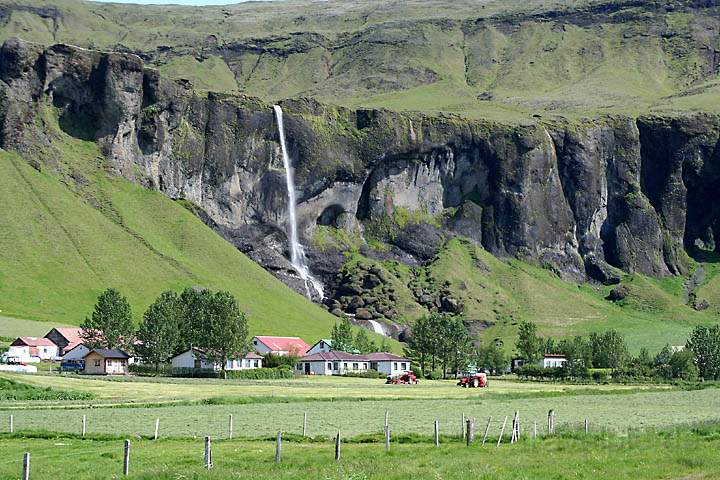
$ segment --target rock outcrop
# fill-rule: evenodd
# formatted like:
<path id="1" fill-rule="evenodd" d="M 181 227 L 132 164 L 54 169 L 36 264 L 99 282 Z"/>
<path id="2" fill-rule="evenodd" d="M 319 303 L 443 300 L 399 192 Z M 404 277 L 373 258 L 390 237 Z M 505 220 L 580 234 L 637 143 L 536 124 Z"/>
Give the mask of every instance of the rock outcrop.
<path id="1" fill-rule="evenodd" d="M 312 239 L 319 226 L 340 230 L 366 248 L 369 237 L 387 246 L 367 254 L 417 264 L 427 261 L 448 238 L 461 234 L 495 255 L 519 257 L 547 267 L 564 278 L 618 283 L 623 270 L 660 277 L 687 273 L 687 248 L 718 248 L 720 202 L 715 194 L 720 186 L 720 117 L 707 114 L 670 117 L 608 117 L 584 121 L 550 122 L 535 120 L 516 126 L 443 115 L 436 116 L 380 110 L 353 110 L 321 104 L 313 100 L 297 99 L 283 102 L 289 148 L 295 164 L 300 227 L 313 272 L 336 290 L 346 289 L 329 308 L 373 319 L 388 316 L 355 300 L 355 283 L 336 277 L 344 261 L 341 249 L 320 253 Z M 0 147 L 21 153 L 38 168 L 59 169 L 53 159 L 53 132 L 42 124 L 46 115 L 57 115 L 60 129 L 69 135 L 101 144 L 109 170 L 177 199 L 182 198 L 197 206 L 205 222 L 287 283 L 301 289 L 285 252 L 286 193 L 276 125 L 271 106 L 250 97 L 212 93 L 198 96 L 186 82 L 166 81 L 133 54 L 101 53 L 64 45 L 45 48 L 11 39 L 0 49 Z M 449 312 L 463 307 L 440 290 L 426 302 Z M 382 279 L 370 271 L 357 286 L 367 291 L 382 287 Z"/>

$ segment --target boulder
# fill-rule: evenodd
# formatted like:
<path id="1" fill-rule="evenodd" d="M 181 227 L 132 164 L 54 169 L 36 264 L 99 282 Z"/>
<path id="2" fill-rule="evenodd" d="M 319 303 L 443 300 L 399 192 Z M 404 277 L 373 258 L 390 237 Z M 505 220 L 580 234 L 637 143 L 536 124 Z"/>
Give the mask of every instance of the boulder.
<path id="1" fill-rule="evenodd" d="M 368 309 L 364 308 L 358 308 L 355 313 L 355 318 L 359 320 L 369 320 L 373 319 L 373 315 Z"/>

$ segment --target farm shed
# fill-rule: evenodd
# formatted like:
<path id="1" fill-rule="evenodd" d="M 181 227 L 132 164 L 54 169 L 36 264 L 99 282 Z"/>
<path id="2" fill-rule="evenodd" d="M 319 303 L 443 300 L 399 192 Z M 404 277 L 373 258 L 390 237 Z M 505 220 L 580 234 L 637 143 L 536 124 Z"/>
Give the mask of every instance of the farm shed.
<path id="1" fill-rule="evenodd" d="M 290 355 L 302 356 L 306 354 L 310 347 L 307 343 L 298 337 L 256 336 L 252 338 L 252 344 L 257 353 L 263 355 L 270 353 L 281 356 Z"/>
<path id="2" fill-rule="evenodd" d="M 88 352 L 84 358 L 85 363 L 83 373 L 87 374 L 104 375 L 121 375 L 128 374 L 128 365 L 130 357 L 126 352 L 118 349 L 95 349 Z"/>
<path id="3" fill-rule="evenodd" d="M 539 365 L 544 368 L 559 368 L 563 366 L 567 361 L 566 356 L 561 354 L 544 354 L 543 358 L 539 361 Z"/>

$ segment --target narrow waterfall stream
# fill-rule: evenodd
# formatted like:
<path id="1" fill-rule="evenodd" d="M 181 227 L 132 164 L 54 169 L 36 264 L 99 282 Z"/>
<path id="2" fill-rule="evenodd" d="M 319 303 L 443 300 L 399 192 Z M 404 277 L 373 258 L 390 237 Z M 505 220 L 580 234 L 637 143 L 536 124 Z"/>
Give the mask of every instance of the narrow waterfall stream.
<path id="1" fill-rule="evenodd" d="M 288 197 L 288 236 L 290 244 L 290 259 L 293 266 L 305 283 L 306 293 L 309 299 L 313 297 L 310 287 L 320 299 L 324 298 L 323 284 L 313 277 L 309 272 L 303 247 L 299 242 L 296 213 L 296 199 L 293 170 L 286 145 L 283 117 L 283 110 L 279 105 L 275 105 L 274 110 L 278 126 L 281 148 L 283 159 Z"/>

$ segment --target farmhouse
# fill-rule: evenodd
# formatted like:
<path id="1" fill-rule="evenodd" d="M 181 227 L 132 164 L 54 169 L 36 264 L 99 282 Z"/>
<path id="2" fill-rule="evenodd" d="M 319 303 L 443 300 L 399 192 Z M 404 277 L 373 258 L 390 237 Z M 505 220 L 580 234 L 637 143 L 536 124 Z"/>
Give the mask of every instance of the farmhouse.
<path id="1" fill-rule="evenodd" d="M 128 363 L 130 356 L 122 350 L 116 349 L 95 349 L 88 352 L 83 359 L 85 363 L 83 373 L 87 374 L 102 375 L 123 375 L 128 374 Z"/>
<path id="2" fill-rule="evenodd" d="M 81 328 L 53 328 L 44 336 L 58 346 L 58 355 L 61 356 L 83 342 L 81 335 Z"/>
<path id="3" fill-rule="evenodd" d="M 311 355 L 316 353 L 325 352 L 329 352 L 333 351 L 332 346 L 332 339 L 322 339 L 317 342 L 311 347 L 310 347 L 306 353 L 306 355 Z"/>
<path id="4" fill-rule="evenodd" d="M 8 351 L 5 356 L 10 359 L 20 362 L 39 362 L 42 360 L 50 360 L 58 357 L 58 349 L 56 345 L 48 339 L 39 337 L 20 337 L 11 343 Z"/>
<path id="5" fill-rule="evenodd" d="M 544 368 L 559 368 L 563 366 L 567 361 L 566 356 L 561 354 L 544 354 L 543 358 L 539 361 L 539 365 Z"/>
<path id="6" fill-rule="evenodd" d="M 307 343 L 298 337 L 256 336 L 252 338 L 252 344 L 258 354 L 263 355 L 270 353 L 282 356 L 289 355 L 302 356 L 306 354 L 310 347 Z"/>
<path id="7" fill-rule="evenodd" d="M 191 348 L 175 356 L 171 360 L 173 373 L 178 374 L 193 371 L 203 370 L 220 371 L 220 365 L 211 363 L 202 350 L 195 348 Z M 254 352 L 248 352 L 243 358 L 228 360 L 226 366 L 226 370 L 243 370 L 261 368 L 263 359 L 261 356 Z"/>
<path id="8" fill-rule="evenodd" d="M 319 352 L 301 358 L 296 365 L 296 372 L 307 375 L 342 375 L 350 373 L 358 373 L 370 370 L 375 370 L 384 374 L 393 376 L 404 373 L 410 369 L 410 361 L 402 357 L 387 353 L 372 353 L 365 355 L 360 355 L 337 351 Z"/>

